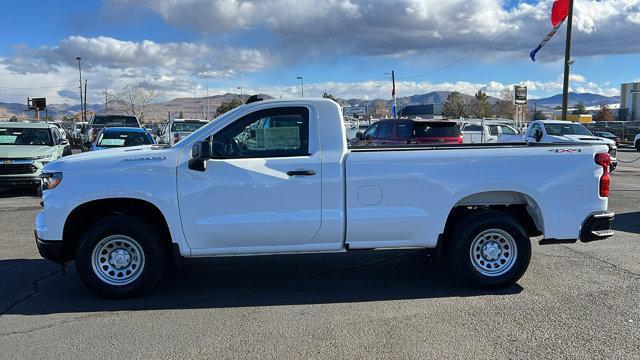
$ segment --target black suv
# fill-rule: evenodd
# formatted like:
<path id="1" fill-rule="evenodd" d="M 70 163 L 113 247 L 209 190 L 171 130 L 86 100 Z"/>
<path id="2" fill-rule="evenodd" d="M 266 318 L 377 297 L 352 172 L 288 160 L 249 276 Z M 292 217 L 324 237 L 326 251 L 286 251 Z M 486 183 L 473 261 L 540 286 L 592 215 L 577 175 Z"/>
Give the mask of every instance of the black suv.
<path id="1" fill-rule="evenodd" d="M 82 144 L 82 150 L 87 151 L 91 150 L 91 144 L 96 138 L 100 129 L 107 127 L 112 127 L 116 126 L 121 127 L 140 127 L 140 124 L 136 116 L 122 115 L 105 115 L 95 114 L 83 128 L 81 132 Z"/>

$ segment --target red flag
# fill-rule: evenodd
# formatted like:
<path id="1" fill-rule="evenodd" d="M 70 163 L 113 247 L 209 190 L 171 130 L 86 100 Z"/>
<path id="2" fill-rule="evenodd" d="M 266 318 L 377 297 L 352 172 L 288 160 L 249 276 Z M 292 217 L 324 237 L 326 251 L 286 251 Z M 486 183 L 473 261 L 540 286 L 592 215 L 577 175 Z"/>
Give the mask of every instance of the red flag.
<path id="1" fill-rule="evenodd" d="M 554 27 L 568 16 L 569 0 L 554 0 L 552 7 L 551 18 L 551 22 Z"/>

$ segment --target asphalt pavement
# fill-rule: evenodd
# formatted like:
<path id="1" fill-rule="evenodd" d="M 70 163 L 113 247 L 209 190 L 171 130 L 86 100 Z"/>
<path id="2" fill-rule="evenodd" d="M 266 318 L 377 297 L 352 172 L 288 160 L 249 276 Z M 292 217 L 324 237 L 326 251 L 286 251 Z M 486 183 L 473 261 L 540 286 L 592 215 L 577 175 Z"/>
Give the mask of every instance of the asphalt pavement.
<path id="1" fill-rule="evenodd" d="M 194 259 L 167 276 L 150 294 L 140 298 L 121 301 L 106 300 L 93 295 L 81 283 L 72 265 L 63 275 L 61 267 L 38 257 L 31 228 L 40 200 L 28 191 L 0 193 L 0 359 L 117 358 L 139 359 L 206 358 L 407 358 L 466 359 L 471 358 L 552 359 L 573 358 L 640 359 L 640 160 L 630 163 L 621 163 L 613 175 L 610 208 L 617 213 L 614 223 L 616 236 L 603 241 L 586 244 L 535 246 L 529 270 L 516 286 L 498 291 L 469 290 L 457 282 L 442 263 L 429 258 L 424 251 L 366 251 L 343 254 L 332 254 Z M 618 159 L 628 161 L 640 158 L 640 152 L 621 148 Z"/>

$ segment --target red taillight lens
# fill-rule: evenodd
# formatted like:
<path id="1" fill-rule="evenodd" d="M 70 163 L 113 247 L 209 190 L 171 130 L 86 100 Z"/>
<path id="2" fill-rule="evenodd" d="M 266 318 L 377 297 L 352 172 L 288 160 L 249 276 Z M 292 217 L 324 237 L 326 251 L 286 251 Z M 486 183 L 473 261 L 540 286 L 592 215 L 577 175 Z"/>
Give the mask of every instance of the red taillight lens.
<path id="1" fill-rule="evenodd" d="M 599 193 L 601 197 L 608 197 L 610 189 L 610 180 L 609 169 L 611 162 L 611 156 L 607 153 L 597 153 L 595 156 L 595 163 L 603 167 L 603 173 L 600 178 L 599 189 Z"/>
<path id="2" fill-rule="evenodd" d="M 463 136 L 461 135 L 459 135 L 457 139 L 457 143 L 460 144 L 464 143 L 463 142 Z"/>
<path id="3" fill-rule="evenodd" d="M 610 189 L 610 176 L 607 172 L 601 176 L 600 181 L 599 192 L 601 197 L 608 197 Z"/>
<path id="4" fill-rule="evenodd" d="M 175 133 L 174 136 L 174 143 L 176 143 L 180 141 L 180 135 L 177 133 Z"/>

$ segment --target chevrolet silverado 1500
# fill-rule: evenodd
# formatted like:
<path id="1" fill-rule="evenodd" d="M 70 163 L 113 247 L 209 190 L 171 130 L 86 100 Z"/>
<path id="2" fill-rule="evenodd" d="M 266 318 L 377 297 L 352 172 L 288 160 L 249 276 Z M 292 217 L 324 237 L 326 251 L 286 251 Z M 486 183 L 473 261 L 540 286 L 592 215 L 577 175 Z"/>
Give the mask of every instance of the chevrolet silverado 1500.
<path id="1" fill-rule="evenodd" d="M 91 290 L 106 297 L 126 297 L 138 294 L 154 286 L 172 260 L 189 257 L 348 251 L 359 249 L 430 248 L 449 261 L 454 271 L 473 286 L 498 287 L 513 285 L 526 271 L 531 255 L 531 237 L 540 236 L 543 244 L 598 240 L 612 235 L 610 224 L 614 213 L 607 212 L 610 158 L 605 144 L 479 144 L 379 146 L 348 149 L 340 106 L 328 99 L 258 101 L 233 109 L 171 147 L 154 145 L 101 151 L 70 156 L 46 165 L 42 209 L 35 219 L 35 236 L 41 256 L 62 263 L 74 260 L 79 276 Z"/>

